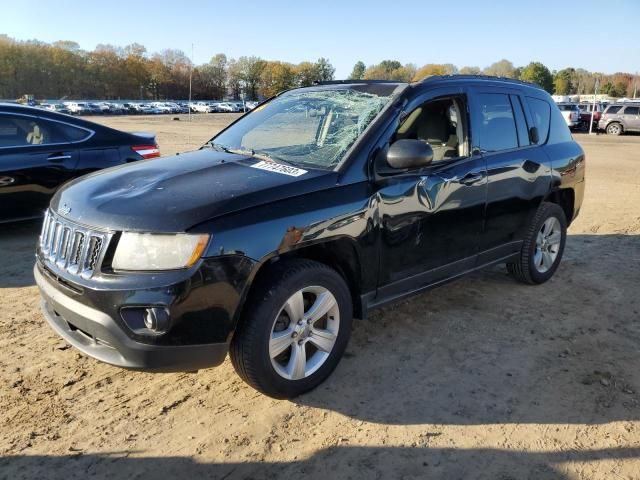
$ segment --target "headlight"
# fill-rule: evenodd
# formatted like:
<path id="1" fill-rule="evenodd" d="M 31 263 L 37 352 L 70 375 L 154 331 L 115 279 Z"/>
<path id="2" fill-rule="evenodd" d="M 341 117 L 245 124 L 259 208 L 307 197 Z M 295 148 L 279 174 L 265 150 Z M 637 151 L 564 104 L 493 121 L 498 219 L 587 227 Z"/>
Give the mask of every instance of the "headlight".
<path id="1" fill-rule="evenodd" d="M 205 249 L 208 242 L 209 236 L 205 234 L 157 234 L 124 232 L 121 236 L 111 266 L 116 270 L 167 270 L 184 268 L 192 266 L 201 256 Z"/>

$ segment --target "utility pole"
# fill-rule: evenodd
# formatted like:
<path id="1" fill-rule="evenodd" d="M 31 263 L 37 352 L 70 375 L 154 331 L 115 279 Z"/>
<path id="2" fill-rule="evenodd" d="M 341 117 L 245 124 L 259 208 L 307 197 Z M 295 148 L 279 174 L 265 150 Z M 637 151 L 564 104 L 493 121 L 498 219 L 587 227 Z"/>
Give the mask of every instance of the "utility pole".
<path id="1" fill-rule="evenodd" d="M 191 122 L 191 112 L 192 90 L 192 76 L 193 72 L 194 52 L 194 45 L 192 42 L 192 51 L 190 68 L 189 85 L 189 90 L 188 111 L 189 109 L 188 116 L 188 121 Z"/>
<path id="2" fill-rule="evenodd" d="M 593 134 L 593 122 L 595 114 L 596 108 L 596 103 L 597 93 L 599 85 L 599 79 L 596 78 L 595 86 L 594 90 L 593 107 L 591 114 L 589 133 L 589 134 Z"/>

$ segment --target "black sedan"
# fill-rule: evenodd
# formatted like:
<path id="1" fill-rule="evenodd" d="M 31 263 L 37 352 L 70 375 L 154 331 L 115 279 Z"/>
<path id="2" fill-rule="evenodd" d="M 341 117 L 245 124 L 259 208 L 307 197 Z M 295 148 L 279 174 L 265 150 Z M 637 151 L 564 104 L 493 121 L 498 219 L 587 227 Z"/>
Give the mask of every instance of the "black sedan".
<path id="1" fill-rule="evenodd" d="M 45 211 L 51 197 L 63 183 L 93 171 L 125 163 L 161 156 L 153 134 L 124 132 L 91 122 L 55 112 L 9 103 L 0 103 L 0 222 L 13 221 L 37 217 Z"/>

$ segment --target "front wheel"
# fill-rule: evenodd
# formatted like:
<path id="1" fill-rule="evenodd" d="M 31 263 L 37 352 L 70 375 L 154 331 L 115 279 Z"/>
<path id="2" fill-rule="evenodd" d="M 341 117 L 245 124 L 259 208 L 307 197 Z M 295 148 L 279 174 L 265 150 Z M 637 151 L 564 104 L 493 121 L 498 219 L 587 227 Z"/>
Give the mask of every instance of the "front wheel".
<path id="1" fill-rule="evenodd" d="M 536 213 L 526 234 L 518 260 L 507 264 L 508 272 L 519 281 L 530 284 L 542 284 L 551 278 L 558 267 L 562 257 L 565 245 L 567 232 L 567 221 L 564 211 L 558 204 L 543 202 Z"/>
<path id="2" fill-rule="evenodd" d="M 613 122 L 609 124 L 606 128 L 607 135 L 608 134 L 617 136 L 622 134 L 623 133 L 623 129 L 621 125 L 621 124 Z"/>
<path id="3" fill-rule="evenodd" d="M 275 265 L 255 285 L 245 307 L 245 313 L 231 343 L 230 356 L 234 368 L 244 381 L 257 390 L 273 398 L 293 398 L 316 387 L 328 377 L 337 365 L 344 352 L 350 336 L 352 317 L 352 304 L 349 290 L 343 279 L 336 271 L 325 265 L 314 261 L 301 259 L 283 261 Z"/>

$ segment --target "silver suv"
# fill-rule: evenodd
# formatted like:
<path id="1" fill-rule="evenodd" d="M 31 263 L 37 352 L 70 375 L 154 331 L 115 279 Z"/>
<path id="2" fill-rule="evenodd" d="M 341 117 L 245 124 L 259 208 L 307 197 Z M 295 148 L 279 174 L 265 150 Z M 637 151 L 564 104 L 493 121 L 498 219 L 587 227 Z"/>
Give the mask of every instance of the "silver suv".
<path id="1" fill-rule="evenodd" d="M 631 102 L 629 103 L 619 103 L 609 105 L 604 112 L 598 124 L 599 129 L 605 130 L 607 134 L 616 135 L 620 135 L 626 132 L 640 132 L 640 102 Z"/>

